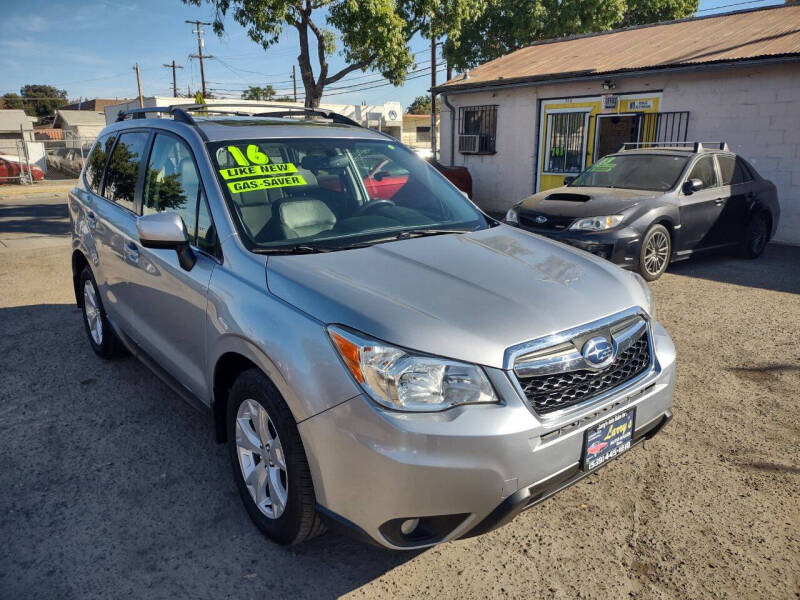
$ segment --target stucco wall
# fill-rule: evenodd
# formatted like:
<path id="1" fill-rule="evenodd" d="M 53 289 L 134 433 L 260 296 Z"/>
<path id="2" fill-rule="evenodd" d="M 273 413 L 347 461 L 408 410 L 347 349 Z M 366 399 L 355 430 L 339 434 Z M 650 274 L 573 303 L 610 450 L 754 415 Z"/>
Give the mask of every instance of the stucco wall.
<path id="1" fill-rule="evenodd" d="M 764 177 L 771 179 L 777 185 L 782 214 L 776 240 L 800 244 L 800 62 L 758 67 L 739 67 L 710 71 L 685 72 L 643 77 L 612 78 L 617 94 L 662 90 L 661 111 L 690 111 L 688 140 L 727 141 L 732 149 L 750 161 Z M 498 104 L 496 154 L 485 156 L 454 154 L 454 164 L 468 166 L 473 178 L 474 200 L 486 210 L 501 212 L 534 191 L 538 99 L 602 94 L 601 81 L 580 82 L 450 95 L 449 100 L 455 107 L 485 104 Z M 451 119 L 447 107 L 443 104 L 441 122 L 441 160 L 450 165 L 451 153 Z"/>

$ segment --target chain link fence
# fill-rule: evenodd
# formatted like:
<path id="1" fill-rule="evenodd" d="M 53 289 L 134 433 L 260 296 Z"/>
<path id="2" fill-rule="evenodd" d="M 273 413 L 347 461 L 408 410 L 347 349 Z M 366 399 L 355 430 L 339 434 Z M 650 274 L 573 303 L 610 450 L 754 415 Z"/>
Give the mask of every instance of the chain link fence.
<path id="1" fill-rule="evenodd" d="M 61 140 L 43 139 L 32 141 L 18 138 L 12 139 L 0 139 L 0 184 L 9 183 L 29 184 L 44 180 L 77 178 L 81 172 L 95 139 L 91 138 L 70 136 L 68 131 Z"/>

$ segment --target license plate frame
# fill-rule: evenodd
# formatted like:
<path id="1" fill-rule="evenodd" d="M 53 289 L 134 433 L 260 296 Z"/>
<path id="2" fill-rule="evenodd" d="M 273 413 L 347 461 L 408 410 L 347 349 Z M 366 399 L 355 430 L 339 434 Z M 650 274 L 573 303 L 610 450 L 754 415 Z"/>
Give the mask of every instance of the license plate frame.
<path id="1" fill-rule="evenodd" d="M 582 469 L 587 472 L 595 470 L 632 448 L 635 423 L 635 407 L 617 413 L 590 427 L 584 433 L 581 460 Z"/>

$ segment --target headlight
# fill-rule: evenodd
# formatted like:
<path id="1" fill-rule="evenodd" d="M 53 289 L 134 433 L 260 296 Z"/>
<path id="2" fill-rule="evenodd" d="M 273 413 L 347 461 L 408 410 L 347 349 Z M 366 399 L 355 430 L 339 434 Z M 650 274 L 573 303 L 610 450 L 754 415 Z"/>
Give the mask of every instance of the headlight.
<path id="1" fill-rule="evenodd" d="M 631 274 L 641 287 L 646 299 L 646 304 L 645 308 L 650 316 L 651 320 L 655 320 L 655 306 L 653 297 L 647 281 L 642 276 L 637 273 L 631 273 Z"/>
<path id="2" fill-rule="evenodd" d="M 571 230 L 601 231 L 612 228 L 620 224 L 624 220 L 624 215 L 611 215 L 609 216 L 604 216 L 584 218 L 577 221 L 570 226 Z"/>
<path id="3" fill-rule="evenodd" d="M 353 376 L 375 402 L 390 409 L 417 412 L 441 411 L 460 404 L 483 403 L 496 403 L 498 400 L 488 379 L 481 367 L 440 358 L 420 355 L 371 339 L 336 326 L 329 326 L 328 332 L 343 361 Z"/>
<path id="4" fill-rule="evenodd" d="M 518 214 L 520 204 L 515 205 L 508 210 L 505 217 L 505 222 L 512 225 L 519 225 Z"/>

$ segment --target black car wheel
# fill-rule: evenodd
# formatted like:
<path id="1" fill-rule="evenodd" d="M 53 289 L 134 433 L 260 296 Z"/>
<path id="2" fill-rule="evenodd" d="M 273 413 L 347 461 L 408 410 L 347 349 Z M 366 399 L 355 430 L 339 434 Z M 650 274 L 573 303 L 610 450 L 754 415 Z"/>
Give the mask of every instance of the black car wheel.
<path id="1" fill-rule="evenodd" d="M 745 257 L 750 258 L 757 258 L 763 253 L 769 240 L 769 224 L 767 216 L 764 212 L 758 212 L 752 216 L 746 227 L 745 236 L 742 247 L 742 251 Z"/>
<path id="2" fill-rule="evenodd" d="M 660 277 L 665 271 L 670 261 L 671 255 L 671 239 L 668 230 L 662 225 L 658 224 L 652 226 L 645 235 L 642 242 L 639 255 L 639 273 L 648 281 L 652 281 Z"/>
<path id="3" fill-rule="evenodd" d="M 273 541 L 285 545 L 296 544 L 322 533 L 325 528 L 316 509 L 316 501 L 309 467 L 302 442 L 291 412 L 270 380 L 259 369 L 251 369 L 241 374 L 236 380 L 230 392 L 227 408 L 227 429 L 230 454 L 234 475 L 242 500 L 251 519 L 262 532 Z"/>

